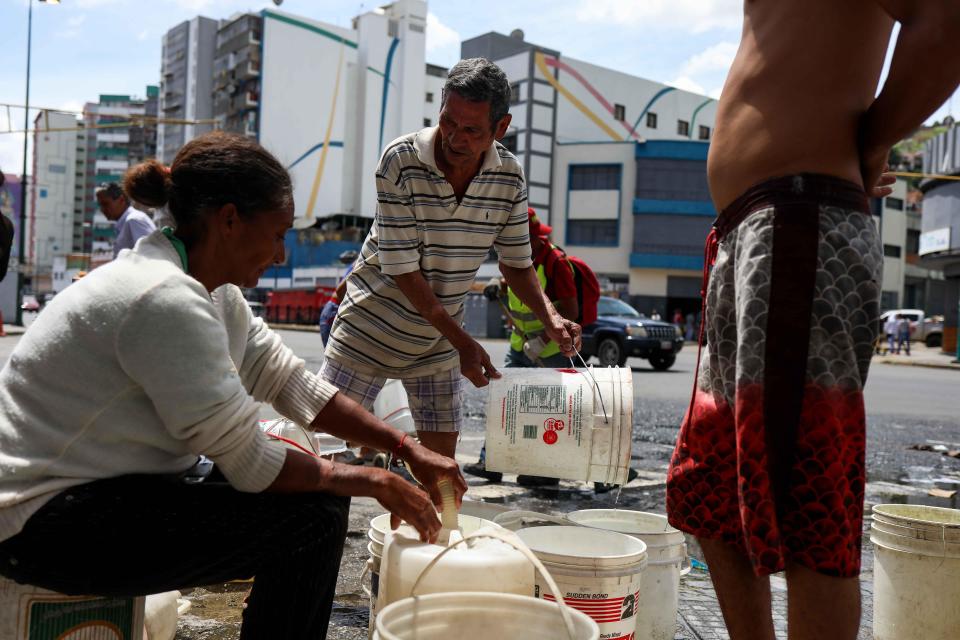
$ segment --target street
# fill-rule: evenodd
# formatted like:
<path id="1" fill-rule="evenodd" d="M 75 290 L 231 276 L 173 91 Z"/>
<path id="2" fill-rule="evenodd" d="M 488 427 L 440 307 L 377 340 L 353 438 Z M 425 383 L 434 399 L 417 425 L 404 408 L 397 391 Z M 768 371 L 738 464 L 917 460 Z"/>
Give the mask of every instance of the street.
<path id="1" fill-rule="evenodd" d="M 914 450 L 910 446 L 943 444 L 949 450 L 960 449 L 956 396 L 960 374 L 956 371 L 874 362 L 865 392 L 868 420 L 866 508 L 880 502 L 910 502 L 957 508 L 957 496 L 946 498 L 927 495 L 930 489 L 960 490 L 960 460 L 934 451 Z M 502 484 L 492 484 L 468 475 L 468 498 L 493 504 L 495 508 L 526 509 L 559 514 L 578 509 L 616 507 L 664 513 L 664 476 L 682 416 L 690 397 L 696 350 L 688 343 L 679 355 L 676 364 L 666 372 L 654 372 L 644 360 L 628 360 L 633 372 L 634 404 L 632 466 L 640 476 L 625 486 L 620 496 L 615 492 L 597 494 L 589 484 L 563 481 L 557 489 L 520 488 L 509 473 Z M 368 556 L 366 532 L 370 519 L 384 510 L 372 499 L 354 499 L 329 636 L 336 640 L 359 640 L 366 637 L 367 601 L 361 590 L 362 572 Z M 195 589 L 186 593 L 194 606 L 191 615 L 181 617 L 177 640 L 232 640 L 238 636 L 240 603 L 249 585 L 241 583 Z M 676 639 L 726 639 L 708 572 L 700 568 L 683 579 Z M 461 463 L 475 461 L 484 437 L 486 392 L 467 385 L 464 401 L 465 424 L 456 456 Z M 316 371 L 324 358 L 318 332 L 279 330 L 286 344 L 306 360 L 309 369 Z M 864 612 L 860 638 L 871 638 L 872 594 L 872 548 L 865 534 L 862 585 Z M 785 630 L 785 583 L 781 577 L 773 576 L 774 620 L 780 634 Z M 501 363 L 508 347 L 506 340 L 480 341 L 495 363 Z M 0 337 L 0 361 L 5 363 L 20 336 Z M 691 556 L 703 560 L 692 538 L 688 538 Z M 276 417 L 276 413 L 265 406 L 262 417 Z"/>

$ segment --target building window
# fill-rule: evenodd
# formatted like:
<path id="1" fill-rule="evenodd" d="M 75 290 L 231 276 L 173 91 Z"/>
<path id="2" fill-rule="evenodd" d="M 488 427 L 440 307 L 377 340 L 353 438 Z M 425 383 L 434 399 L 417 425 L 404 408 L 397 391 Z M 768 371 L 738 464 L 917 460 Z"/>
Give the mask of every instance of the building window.
<path id="1" fill-rule="evenodd" d="M 426 102 L 429 103 L 433 103 L 434 99 L 434 95 L 433 92 L 427 92 L 425 98 Z"/>
<path id="2" fill-rule="evenodd" d="M 424 118 L 423 121 L 423 125 L 424 127 L 428 127 L 432 126 L 432 122 L 430 118 Z"/>
<path id="3" fill-rule="evenodd" d="M 908 229 L 906 239 L 906 251 L 907 255 L 919 255 L 919 240 L 921 232 L 918 230 Z"/>
<path id="4" fill-rule="evenodd" d="M 600 220 L 584 219 L 567 219 L 567 243 L 571 245 L 592 246 L 616 246 L 618 241 L 618 233 L 619 221 L 615 219 Z"/>
<path id="5" fill-rule="evenodd" d="M 614 104 L 614 118 L 619 121 L 625 121 L 625 109 L 624 105 L 618 104 Z"/>
<path id="6" fill-rule="evenodd" d="M 648 128 L 655 129 L 657 128 L 657 114 L 649 111 L 646 115 L 646 125 Z"/>
<path id="7" fill-rule="evenodd" d="M 885 206 L 888 208 L 897 210 L 902 211 L 904 208 L 904 202 L 902 199 L 894 197 L 887 197 L 885 200 Z"/>
<path id="8" fill-rule="evenodd" d="M 570 180 L 568 190 L 615 190 L 620 188 L 621 165 L 616 164 L 612 165 L 570 165 Z"/>
<path id="9" fill-rule="evenodd" d="M 901 255 L 901 247 L 894 245 L 883 244 L 883 248 L 884 256 L 886 257 L 899 258 Z"/>
<path id="10" fill-rule="evenodd" d="M 677 127 L 677 131 L 678 135 L 689 137 L 689 122 L 681 120 L 678 120 Z"/>
<path id="11" fill-rule="evenodd" d="M 698 136 L 699 140 L 710 140 L 710 128 L 706 126 L 699 126 Z"/>
<path id="12" fill-rule="evenodd" d="M 510 87 L 511 91 L 510 104 L 518 104 L 520 101 L 520 90 L 519 83 L 511 83 Z"/>

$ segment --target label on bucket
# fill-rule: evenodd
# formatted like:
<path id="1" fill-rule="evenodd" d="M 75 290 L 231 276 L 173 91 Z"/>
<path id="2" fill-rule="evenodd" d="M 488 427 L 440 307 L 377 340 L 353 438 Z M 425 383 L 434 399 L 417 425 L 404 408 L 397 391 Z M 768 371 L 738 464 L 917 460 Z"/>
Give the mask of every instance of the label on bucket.
<path id="1" fill-rule="evenodd" d="M 616 482 L 625 478 L 630 456 L 630 430 L 632 411 L 632 395 L 631 378 L 612 368 L 594 372 L 599 381 L 595 386 L 585 372 L 571 369 L 503 369 L 501 378 L 490 381 L 486 420 L 486 465 L 488 470 L 584 481 Z"/>
<path id="2" fill-rule="evenodd" d="M 565 604 L 586 614 L 598 624 L 600 631 L 599 640 L 634 640 L 637 606 L 639 599 L 639 579 L 635 582 L 626 582 L 609 591 L 592 591 L 587 590 L 565 591 L 564 596 Z M 546 588 L 536 583 L 535 588 L 535 596 L 551 602 L 555 602 L 555 598 Z"/>

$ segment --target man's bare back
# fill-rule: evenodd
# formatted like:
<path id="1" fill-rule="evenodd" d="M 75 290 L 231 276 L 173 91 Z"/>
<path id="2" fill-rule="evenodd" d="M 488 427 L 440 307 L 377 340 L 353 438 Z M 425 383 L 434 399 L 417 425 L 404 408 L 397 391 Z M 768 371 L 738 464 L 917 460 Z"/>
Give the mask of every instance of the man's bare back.
<path id="1" fill-rule="evenodd" d="M 873 0 L 746 0 L 742 40 L 722 92 L 708 160 L 708 177 L 713 200 L 719 212 L 751 186 L 769 178 L 804 172 L 828 174 L 862 185 L 858 132 L 860 117 L 873 102 L 894 20 Z"/>

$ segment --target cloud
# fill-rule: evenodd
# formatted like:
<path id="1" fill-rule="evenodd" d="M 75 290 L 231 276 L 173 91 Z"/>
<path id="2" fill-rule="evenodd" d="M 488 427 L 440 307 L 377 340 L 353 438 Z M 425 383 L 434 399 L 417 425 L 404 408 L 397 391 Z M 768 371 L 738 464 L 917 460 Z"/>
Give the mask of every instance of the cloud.
<path id="1" fill-rule="evenodd" d="M 706 91 L 703 86 L 687 76 L 680 76 L 673 80 L 666 83 L 667 84 L 682 90 L 698 94 L 705 95 Z"/>
<path id="2" fill-rule="evenodd" d="M 150 33 L 149 29 L 144 29 L 137 35 L 137 39 L 138 41 L 142 41 L 146 40 Z"/>
<path id="3" fill-rule="evenodd" d="M 426 53 L 428 57 L 441 58 L 437 61 L 452 63 L 448 58 L 456 61 L 459 57 L 461 37 L 457 31 L 446 25 L 432 12 L 428 12 L 426 28 Z"/>
<path id="4" fill-rule="evenodd" d="M 80 27 L 86 20 L 86 14 L 80 14 L 80 15 L 72 17 L 67 20 L 67 25 L 73 28 Z"/>
<path id="5" fill-rule="evenodd" d="M 623 26 L 676 29 L 694 33 L 701 33 L 715 29 L 739 29 L 742 19 L 742 0 L 581 0 L 576 12 L 578 20 L 586 22 L 611 23 Z"/>
<path id="6" fill-rule="evenodd" d="M 685 61 L 679 75 L 694 77 L 703 74 L 708 74 L 720 71 L 725 73 L 730 67 L 736 54 L 738 46 L 735 42 L 723 41 L 709 47 L 705 50 L 692 56 Z"/>

